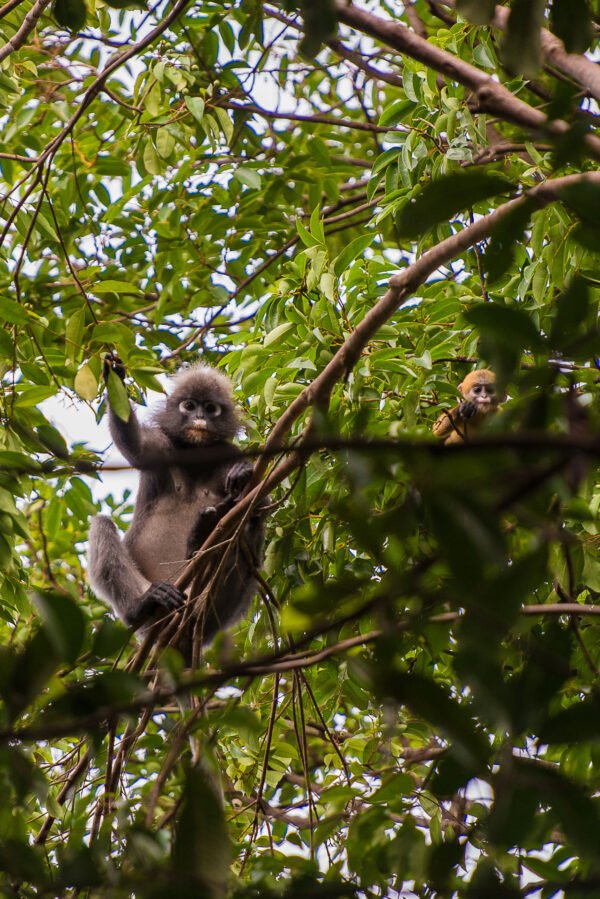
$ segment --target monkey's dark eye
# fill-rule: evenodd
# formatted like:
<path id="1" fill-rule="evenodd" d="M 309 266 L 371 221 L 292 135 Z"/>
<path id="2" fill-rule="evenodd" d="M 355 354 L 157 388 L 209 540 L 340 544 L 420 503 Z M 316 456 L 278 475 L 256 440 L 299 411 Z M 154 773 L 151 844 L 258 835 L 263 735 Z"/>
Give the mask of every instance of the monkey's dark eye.
<path id="1" fill-rule="evenodd" d="M 184 400 L 179 404 L 179 408 L 181 411 L 188 412 L 195 410 L 197 404 L 192 400 Z"/>
<path id="2" fill-rule="evenodd" d="M 482 389 L 480 385 L 478 385 L 473 388 L 473 393 L 476 394 L 480 394 Z"/>
<path id="3" fill-rule="evenodd" d="M 203 403 L 203 408 L 206 413 L 210 415 L 217 416 L 221 414 L 222 408 L 220 404 L 210 401 Z"/>

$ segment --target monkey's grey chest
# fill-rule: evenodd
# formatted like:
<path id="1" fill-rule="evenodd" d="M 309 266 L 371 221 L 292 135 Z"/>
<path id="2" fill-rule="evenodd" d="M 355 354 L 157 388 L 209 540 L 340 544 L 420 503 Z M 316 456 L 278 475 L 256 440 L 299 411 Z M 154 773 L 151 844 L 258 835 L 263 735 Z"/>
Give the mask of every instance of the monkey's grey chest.
<path id="1" fill-rule="evenodd" d="M 177 502 L 190 502 L 201 509 L 219 502 L 223 495 L 222 485 L 220 483 L 214 484 L 202 482 L 196 483 L 179 470 L 173 470 L 172 475 L 172 491 L 178 499 Z"/>
<path id="2" fill-rule="evenodd" d="M 223 488 L 220 482 L 195 482 L 184 474 L 173 471 L 171 489 L 165 492 L 147 513 L 145 520 L 135 535 L 130 547 L 132 555 L 142 574 L 149 580 L 174 580 L 186 565 L 188 539 L 202 509 L 218 504 L 223 497 Z"/>

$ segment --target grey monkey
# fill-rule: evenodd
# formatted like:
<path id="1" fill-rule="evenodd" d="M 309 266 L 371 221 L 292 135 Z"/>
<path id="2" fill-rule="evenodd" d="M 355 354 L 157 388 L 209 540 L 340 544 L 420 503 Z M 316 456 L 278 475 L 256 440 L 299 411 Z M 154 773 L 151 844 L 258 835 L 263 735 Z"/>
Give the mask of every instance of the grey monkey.
<path id="1" fill-rule="evenodd" d="M 225 375 L 200 363 L 175 376 L 173 389 L 149 425 L 140 424 L 132 407 L 128 421 L 121 420 L 109 405 L 109 428 L 115 444 L 127 461 L 141 472 L 133 520 L 122 541 L 112 518 L 100 514 L 92 520 L 89 538 L 88 573 L 93 590 L 111 605 L 118 616 L 131 628 L 145 630 L 159 618 L 182 605 L 186 597 L 173 583 L 189 559 L 239 498 L 252 473 L 252 467 L 231 442 L 240 427 L 233 400 L 231 384 Z M 260 565 L 264 535 L 264 517 L 257 511 L 245 524 L 244 547 L 235 546 L 209 601 L 202 626 L 203 644 L 209 643 L 218 631 L 237 621 L 245 612 L 257 588 L 253 570 Z M 106 356 L 105 378 L 111 368 L 120 378 L 125 378 L 125 368 L 116 357 Z M 188 635 L 180 647 L 189 660 L 192 634 Z"/>

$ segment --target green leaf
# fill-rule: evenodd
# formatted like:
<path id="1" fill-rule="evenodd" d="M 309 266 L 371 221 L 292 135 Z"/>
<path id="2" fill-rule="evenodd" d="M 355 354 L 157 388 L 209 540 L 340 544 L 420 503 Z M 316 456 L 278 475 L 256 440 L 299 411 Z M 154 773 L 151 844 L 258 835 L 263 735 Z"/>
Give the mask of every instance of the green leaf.
<path id="1" fill-rule="evenodd" d="M 297 231 L 303 244 L 308 247 L 319 246 L 320 244 L 319 240 L 310 233 L 305 227 L 302 223 L 298 217 L 295 222 Z"/>
<path id="2" fill-rule="evenodd" d="M 205 101 L 199 97 L 191 97 L 189 96 L 185 98 L 185 105 L 198 123 L 202 123 L 205 107 Z"/>
<path id="3" fill-rule="evenodd" d="M 98 390 L 98 383 L 96 377 L 88 364 L 84 363 L 80 368 L 77 373 L 74 380 L 74 388 L 78 395 L 84 400 L 91 401 L 96 397 Z"/>
<path id="4" fill-rule="evenodd" d="M 590 307 L 590 299 L 588 285 L 583 279 L 575 276 L 567 288 L 558 298 L 556 304 L 556 312 L 552 325 L 549 337 L 549 344 L 558 350 L 566 349 L 572 343 L 581 327 L 585 324 Z"/>
<path id="5" fill-rule="evenodd" d="M 551 30 L 562 40 L 568 53 L 583 54 L 588 49 L 593 37 L 593 29 L 590 9 L 587 0 L 552 0 L 550 15 Z"/>
<path id="6" fill-rule="evenodd" d="M 0 297 L 0 316 L 3 321 L 13 324 L 30 324 L 30 319 L 27 310 L 22 307 L 18 302 L 6 297 Z"/>
<path id="7" fill-rule="evenodd" d="M 108 397 L 111 409 L 117 417 L 126 422 L 128 421 L 131 414 L 131 408 L 126 388 L 121 379 L 114 371 L 110 370 L 108 375 L 107 386 Z"/>
<path id="8" fill-rule="evenodd" d="M 545 4 L 544 0 L 514 0 L 511 6 L 506 35 L 502 45 L 502 57 L 507 69 L 513 73 L 519 73 L 526 77 L 534 77 L 539 70 L 541 62 L 541 29 L 544 23 L 544 14 Z"/>
<path id="9" fill-rule="evenodd" d="M 228 875 L 231 858 L 231 848 L 221 805 L 211 785 L 199 767 L 187 769 L 183 793 L 183 802 L 176 828 L 173 852 L 174 863 L 178 874 L 193 879 L 196 889 L 203 895 L 216 898 L 222 896 Z"/>
<path id="10" fill-rule="evenodd" d="M 228 143 L 230 143 L 234 133 L 234 126 L 226 110 L 220 107 L 214 107 L 214 113 L 222 129 Z"/>
<path id="11" fill-rule="evenodd" d="M 74 360 L 80 350 L 85 326 L 86 311 L 83 306 L 71 316 L 66 325 L 65 335 L 66 339 L 66 348 L 69 359 Z"/>
<path id="12" fill-rule="evenodd" d="M 533 201 L 526 200 L 501 218 L 493 228 L 490 240 L 483 257 L 484 267 L 487 273 L 488 285 L 498 281 L 510 268 L 535 208 Z"/>
<path id="13" fill-rule="evenodd" d="M 381 695 L 391 697 L 432 723 L 452 744 L 456 757 L 474 773 L 482 771 L 486 764 L 490 750 L 482 734 L 478 733 L 468 712 L 463 706 L 450 699 L 447 690 L 434 681 L 420 675 L 386 671 L 385 677 L 377 682 L 377 688 Z"/>
<path id="14" fill-rule="evenodd" d="M 45 424 L 36 428 L 36 434 L 45 447 L 54 455 L 62 459 L 67 459 L 69 454 L 67 445 L 64 439 L 58 430 L 50 424 Z"/>
<path id="15" fill-rule="evenodd" d="M 32 386 L 24 387 L 19 393 L 14 401 L 14 405 L 20 407 L 27 407 L 36 406 L 44 400 L 56 394 L 58 389 L 53 385 L 51 386 Z"/>
<path id="16" fill-rule="evenodd" d="M 128 294 L 136 296 L 141 294 L 140 288 L 136 285 L 129 282 L 110 279 L 96 281 L 93 286 L 93 292 L 100 295 L 107 293 Z"/>
<path id="17" fill-rule="evenodd" d="M 80 607 L 65 595 L 49 591 L 42 592 L 38 591 L 34 596 L 35 603 L 40 614 L 44 621 L 44 625 L 57 658 L 68 664 L 74 664 L 82 648 L 86 630 L 85 617 Z"/>
<path id="18" fill-rule="evenodd" d="M 454 491 L 447 490 L 426 496 L 432 529 L 438 538 L 440 550 L 456 579 L 466 587 L 480 581 L 483 577 L 486 566 L 503 564 L 505 559 L 505 543 L 499 523 L 490 510 L 475 497 Z"/>
<path id="19" fill-rule="evenodd" d="M 57 23 L 73 32 L 81 30 L 85 24 L 87 12 L 84 0 L 55 0 L 53 7 L 53 13 Z"/>
<path id="20" fill-rule="evenodd" d="M 539 738 L 543 743 L 554 744 L 558 743 L 575 744 L 584 741 L 597 741 L 600 737 L 600 697 L 593 696 L 586 699 L 579 699 L 567 708 L 550 715 L 544 722 L 539 732 Z"/>
<path id="21" fill-rule="evenodd" d="M 499 194 L 508 194 L 514 190 L 515 185 L 504 176 L 494 172 L 488 173 L 474 169 L 464 173 L 445 175 L 425 185 L 397 212 L 396 225 L 400 237 L 418 237 L 436 224 L 449 221 L 462 210 L 467 209 L 484 200 Z"/>
<path id="22" fill-rule="evenodd" d="M 465 314 L 466 320 L 489 339 L 496 343 L 519 349 L 528 349 L 544 351 L 546 347 L 545 341 L 532 321 L 525 311 L 516 305 L 506 306 L 495 303 L 480 303 L 471 307 Z"/>
<path id="23" fill-rule="evenodd" d="M 304 21 L 304 36 L 299 45 L 300 53 L 309 59 L 315 57 L 321 48 L 322 43 L 334 37 L 337 29 L 337 13 L 334 0 L 301 0 L 300 4 Z"/>
<path id="24" fill-rule="evenodd" d="M 474 24 L 479 25 L 487 25 L 493 17 L 495 12 L 496 0 L 457 0 L 457 10 L 465 18 Z"/>
<path id="25" fill-rule="evenodd" d="M 597 211 L 600 200 L 600 186 L 596 184 L 590 183 L 584 180 L 579 183 L 570 184 L 560 189 L 560 197 L 561 201 L 571 208 L 580 218 L 585 226 L 598 230 L 598 222 Z"/>
<path id="26" fill-rule="evenodd" d="M 159 154 L 163 159 L 167 159 L 171 154 L 175 146 L 175 139 L 174 137 L 167 128 L 159 128 L 156 133 L 156 147 Z"/>
<path id="27" fill-rule="evenodd" d="M 282 337 L 289 332 L 294 329 L 294 324 L 291 322 L 285 322 L 276 327 L 265 336 L 263 344 L 265 347 L 275 343 L 279 342 Z"/>
<path id="28" fill-rule="evenodd" d="M 355 259 L 362 254 L 364 250 L 372 244 L 376 236 L 375 231 L 358 237 L 351 241 L 341 252 L 336 258 L 334 262 L 334 270 L 336 275 L 340 277 Z"/>
<path id="29" fill-rule="evenodd" d="M 246 167 L 238 166 L 234 172 L 234 176 L 240 183 L 249 188 L 255 190 L 260 189 L 262 181 L 259 173 Z"/>
<path id="30" fill-rule="evenodd" d="M 159 156 L 152 143 L 151 139 L 147 139 L 143 151 L 143 163 L 147 172 L 154 175 L 160 175 L 163 170 L 163 164 Z"/>

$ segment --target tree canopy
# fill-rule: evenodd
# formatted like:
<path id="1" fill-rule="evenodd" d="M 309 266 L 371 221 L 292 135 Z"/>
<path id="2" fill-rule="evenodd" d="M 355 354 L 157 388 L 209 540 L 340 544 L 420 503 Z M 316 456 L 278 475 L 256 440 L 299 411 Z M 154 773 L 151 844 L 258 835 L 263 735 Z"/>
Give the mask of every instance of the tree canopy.
<path id="1" fill-rule="evenodd" d="M 0 581 L 0 888 L 5 896 L 173 897 L 578 897 L 600 895 L 600 660 L 598 532 L 600 224 L 599 10 L 587 1 L 361 0 L 198 0 L 8 0 L 0 8 Z M 209 648 L 199 668 L 186 672 L 176 650 L 148 651 L 117 621 L 86 584 L 85 550 L 90 517 L 103 507 L 125 528 L 135 497 L 112 490 L 110 469 L 85 441 L 72 440 L 44 402 L 58 395 L 102 419 L 106 410 L 102 365 L 106 352 L 117 353 L 127 366 L 129 396 L 141 404 L 180 364 L 203 359 L 230 375 L 247 424 L 242 446 L 256 464 L 254 486 L 211 537 L 213 548 L 235 539 L 236 526 L 257 496 L 272 496 L 264 568 L 251 614 Z M 443 447 L 430 434 L 437 416 L 457 403 L 457 384 L 478 364 L 493 368 L 508 399 L 494 421 L 467 444 Z M 115 379 L 113 404 L 123 409 L 126 392 Z"/>

